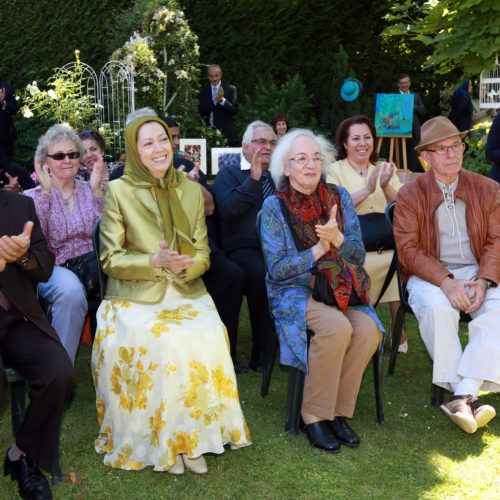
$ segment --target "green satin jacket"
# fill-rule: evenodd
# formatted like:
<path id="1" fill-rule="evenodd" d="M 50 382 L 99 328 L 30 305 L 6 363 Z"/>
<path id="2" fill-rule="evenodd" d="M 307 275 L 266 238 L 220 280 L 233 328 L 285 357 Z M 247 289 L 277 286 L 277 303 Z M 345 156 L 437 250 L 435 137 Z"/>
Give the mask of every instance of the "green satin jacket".
<path id="1" fill-rule="evenodd" d="M 176 190 L 179 198 L 190 224 L 190 235 L 196 250 L 195 265 L 188 269 L 184 278 L 180 278 L 167 268 L 152 268 L 152 256 L 159 251 L 159 241 L 165 238 L 159 207 L 151 190 L 139 187 L 125 176 L 108 184 L 100 226 L 100 263 L 108 278 L 105 293 L 105 300 L 117 299 L 149 304 L 162 302 L 168 286 L 172 285 L 186 297 L 195 298 L 207 292 L 201 277 L 210 266 L 208 240 L 204 212 L 204 200 L 198 184 L 186 179 Z"/>

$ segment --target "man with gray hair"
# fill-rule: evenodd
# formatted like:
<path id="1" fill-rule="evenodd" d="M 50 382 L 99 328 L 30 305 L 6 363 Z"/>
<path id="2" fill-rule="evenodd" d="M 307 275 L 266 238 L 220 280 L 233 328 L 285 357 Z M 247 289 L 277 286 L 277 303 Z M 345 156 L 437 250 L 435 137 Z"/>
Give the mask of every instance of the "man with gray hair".
<path id="1" fill-rule="evenodd" d="M 237 92 L 235 86 L 222 83 L 222 69 L 218 64 L 213 64 L 208 67 L 207 74 L 210 83 L 201 87 L 199 94 L 199 112 L 206 124 L 220 130 L 230 146 L 234 146 L 233 123 L 233 117 L 237 111 L 238 104 L 237 99 Z"/>
<path id="2" fill-rule="evenodd" d="M 468 131 L 459 131 L 448 118 L 438 116 L 427 121 L 422 125 L 421 144 L 415 148 L 432 168 L 399 190 L 394 215 L 394 234 L 403 277 L 407 282 L 409 303 L 418 320 L 421 336 L 433 361 L 433 383 L 455 393 L 441 407 L 448 417 L 468 434 L 487 424 L 496 414 L 494 407 L 480 401 L 477 397 L 480 390 L 500 392 L 500 290 L 498 286 L 500 279 L 500 192 L 497 182 L 462 168 L 465 145 L 462 140 Z M 472 318 L 468 325 L 469 335 L 467 346 L 463 349 L 458 335 L 460 310 Z"/>
<path id="3" fill-rule="evenodd" d="M 230 165 L 222 169 L 216 176 L 212 191 L 218 210 L 220 221 L 220 233 L 221 245 L 227 256 L 244 270 L 246 279 L 245 287 L 251 322 L 253 347 L 249 367 L 255 371 L 261 371 L 263 366 L 263 356 L 267 332 L 271 323 L 269 313 L 265 280 L 265 266 L 259 238 L 256 227 L 257 215 L 265 198 L 274 193 L 275 186 L 268 172 L 271 155 L 276 145 L 276 137 L 271 126 L 261 121 L 254 121 L 247 128 L 243 137 L 243 155 L 240 163 Z"/>

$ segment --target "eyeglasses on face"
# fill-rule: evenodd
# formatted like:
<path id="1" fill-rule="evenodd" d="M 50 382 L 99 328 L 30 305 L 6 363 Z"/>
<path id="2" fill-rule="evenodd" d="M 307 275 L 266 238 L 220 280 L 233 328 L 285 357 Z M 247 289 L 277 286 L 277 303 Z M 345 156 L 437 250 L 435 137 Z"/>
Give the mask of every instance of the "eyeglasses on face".
<path id="1" fill-rule="evenodd" d="M 47 156 L 57 161 L 59 161 L 63 160 L 67 155 L 68 159 L 76 159 L 80 157 L 80 153 L 77 151 L 73 151 L 66 153 L 60 152 L 53 154 L 47 154 Z"/>
<path id="2" fill-rule="evenodd" d="M 318 153 L 311 156 L 308 155 L 304 153 L 300 153 L 295 156 L 295 157 L 288 159 L 291 161 L 293 160 L 302 166 L 309 162 L 310 159 L 314 163 L 322 163 L 324 159 L 323 155 Z"/>
<path id="3" fill-rule="evenodd" d="M 448 150 L 451 149 L 454 153 L 463 152 L 465 145 L 463 142 L 458 142 L 460 143 L 455 143 L 449 146 L 438 146 L 434 149 L 426 149 L 426 151 L 432 152 L 438 155 L 443 155 L 447 154 Z"/>
<path id="4" fill-rule="evenodd" d="M 275 147 L 277 143 L 277 141 L 275 140 L 268 140 L 264 138 L 260 138 L 258 139 L 254 139 L 250 142 L 259 144 L 265 146 L 270 145 L 268 146 Z"/>

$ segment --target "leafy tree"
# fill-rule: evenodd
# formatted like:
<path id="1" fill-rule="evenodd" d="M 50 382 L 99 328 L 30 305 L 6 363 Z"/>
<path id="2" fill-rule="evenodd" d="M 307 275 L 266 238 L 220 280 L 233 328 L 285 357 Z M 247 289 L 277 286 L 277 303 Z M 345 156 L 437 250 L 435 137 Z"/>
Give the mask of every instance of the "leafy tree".
<path id="1" fill-rule="evenodd" d="M 384 35 L 393 36 L 407 35 L 432 48 L 433 52 L 425 63 L 424 68 L 432 68 L 439 73 L 447 73 L 460 65 L 465 73 L 476 74 L 482 70 L 493 66 L 496 54 L 500 51 L 500 2 L 496 0 L 441 0 L 437 2 L 430 2 L 420 6 L 411 0 L 406 0 L 400 3 L 394 3 L 388 18 L 391 25 L 384 31 Z"/>

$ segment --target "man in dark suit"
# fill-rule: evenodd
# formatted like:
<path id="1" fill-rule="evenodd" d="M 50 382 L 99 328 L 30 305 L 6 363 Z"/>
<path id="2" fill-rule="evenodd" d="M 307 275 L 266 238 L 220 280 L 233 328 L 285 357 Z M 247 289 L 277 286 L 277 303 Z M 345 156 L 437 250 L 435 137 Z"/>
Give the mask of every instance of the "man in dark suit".
<path id="1" fill-rule="evenodd" d="M 14 95 L 14 89 L 12 85 L 4 81 L 0 81 L 0 153 L 2 150 L 9 161 L 12 157 L 13 151 L 13 144 L 16 137 L 16 133 L 13 122 L 13 116 L 18 112 L 18 105 Z"/>
<path id="2" fill-rule="evenodd" d="M 426 112 L 425 106 L 419 93 L 410 90 L 411 84 L 410 76 L 406 73 L 402 73 L 398 79 L 398 85 L 399 93 L 404 94 L 414 94 L 413 126 L 412 133 L 412 139 L 408 141 L 407 149 L 408 168 L 412 171 L 417 172 L 422 172 L 423 170 L 418 161 L 415 147 L 419 145 L 421 136 L 420 134 L 421 124 Z"/>
<path id="3" fill-rule="evenodd" d="M 217 175 L 212 189 L 220 219 L 220 236 L 222 248 L 228 257 L 244 270 L 246 279 L 244 291 L 247 297 L 252 331 L 253 347 L 249 367 L 258 372 L 262 369 L 266 336 L 271 324 L 270 320 L 265 281 L 265 270 L 264 259 L 256 226 L 257 215 L 265 198 L 275 192 L 274 184 L 268 172 L 271 154 L 276 144 L 276 139 L 273 129 L 266 123 L 257 120 L 248 126 L 243 137 L 243 156 L 241 162 L 223 168 Z"/>
<path id="4" fill-rule="evenodd" d="M 72 364 L 55 331 L 51 326 L 36 297 L 36 283 L 49 280 L 54 264 L 54 255 L 49 251 L 38 220 L 32 199 L 3 189 L 0 194 L 0 403 L 7 390 L 7 380 L 4 366 L 7 365 L 15 369 L 30 382 L 30 401 L 23 423 L 16 436 L 16 442 L 6 453 L 4 472 L 18 481 L 20 497 L 27 499 L 47 499 L 52 498 L 48 482 L 38 466 L 49 469 L 53 459 L 58 441 L 60 420 L 64 405 L 73 384 L 74 375 Z"/>
<path id="5" fill-rule="evenodd" d="M 220 130 L 230 146 L 234 146 L 233 123 L 233 117 L 237 111 L 238 104 L 236 87 L 221 82 L 222 72 L 220 65 L 213 64 L 208 67 L 208 78 L 211 83 L 201 87 L 199 94 L 199 113 L 207 125 L 210 125 Z"/>

